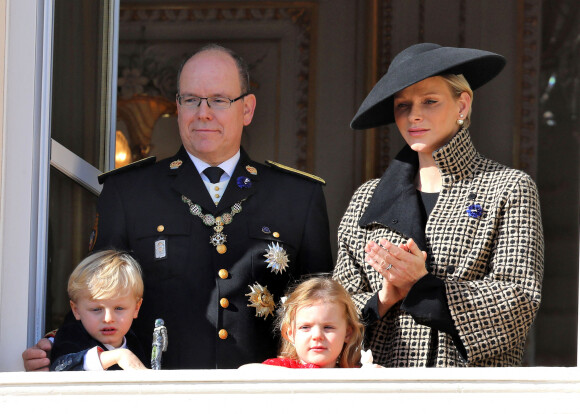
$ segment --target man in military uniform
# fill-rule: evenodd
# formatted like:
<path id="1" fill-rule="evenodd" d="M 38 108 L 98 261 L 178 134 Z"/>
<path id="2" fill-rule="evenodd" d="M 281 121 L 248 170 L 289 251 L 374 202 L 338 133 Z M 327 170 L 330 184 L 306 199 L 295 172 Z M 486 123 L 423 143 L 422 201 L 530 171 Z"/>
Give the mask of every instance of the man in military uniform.
<path id="1" fill-rule="evenodd" d="M 289 284 L 305 274 L 332 270 L 327 211 L 320 180 L 316 177 L 286 169 L 274 163 L 267 166 L 252 161 L 240 146 L 243 127 L 252 121 L 257 98 L 249 92 L 249 80 L 245 63 L 231 51 L 212 44 L 187 60 L 180 71 L 177 100 L 179 129 L 183 145 L 174 157 L 149 165 L 114 172 L 104 176 L 105 184 L 98 201 L 98 214 L 94 237 L 94 249 L 114 248 L 128 250 L 143 266 L 145 289 L 142 311 L 132 327 L 144 345 L 150 348 L 155 319 L 163 318 L 169 338 L 167 351 L 163 355 L 163 368 L 232 368 L 276 356 L 278 341 L 274 336 L 275 307 Z M 30 354 L 41 350 L 31 348 L 22 355 L 27 369 L 36 369 L 42 364 Z"/>

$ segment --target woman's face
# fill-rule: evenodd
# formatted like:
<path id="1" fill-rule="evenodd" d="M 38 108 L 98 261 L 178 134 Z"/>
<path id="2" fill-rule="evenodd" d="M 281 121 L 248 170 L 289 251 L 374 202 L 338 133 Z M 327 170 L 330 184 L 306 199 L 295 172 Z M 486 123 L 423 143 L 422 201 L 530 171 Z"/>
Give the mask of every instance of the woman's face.
<path id="1" fill-rule="evenodd" d="M 416 152 L 430 154 L 450 141 L 459 129 L 457 121 L 462 113 L 465 119 L 472 101 L 465 91 L 458 99 L 453 96 L 449 86 L 441 76 L 435 76 L 416 83 L 395 94 L 394 99 L 394 116 L 397 127 L 408 145 Z"/>

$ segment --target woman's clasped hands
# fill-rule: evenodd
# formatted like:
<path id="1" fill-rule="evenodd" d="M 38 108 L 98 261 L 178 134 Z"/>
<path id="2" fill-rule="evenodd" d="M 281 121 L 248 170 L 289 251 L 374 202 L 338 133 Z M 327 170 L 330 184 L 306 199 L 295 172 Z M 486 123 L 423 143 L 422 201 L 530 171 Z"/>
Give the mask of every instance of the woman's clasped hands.
<path id="1" fill-rule="evenodd" d="M 383 276 L 383 284 L 382 288 L 379 292 L 379 313 L 381 317 L 396 303 L 405 298 L 412 287 L 416 282 L 428 273 L 426 269 L 425 263 L 427 256 L 427 252 L 421 251 L 413 239 L 409 239 L 406 243 L 402 243 L 397 246 L 385 239 L 381 239 L 378 243 L 374 241 L 369 241 L 365 248 L 365 261 L 371 265 L 376 271 Z"/>

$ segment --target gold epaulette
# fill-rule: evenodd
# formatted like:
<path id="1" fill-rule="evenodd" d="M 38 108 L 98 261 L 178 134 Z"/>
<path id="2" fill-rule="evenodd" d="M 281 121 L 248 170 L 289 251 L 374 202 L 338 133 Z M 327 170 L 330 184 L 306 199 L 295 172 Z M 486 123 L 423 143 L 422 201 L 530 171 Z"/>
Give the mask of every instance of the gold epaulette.
<path id="1" fill-rule="evenodd" d="M 111 170 L 107 172 L 103 173 L 98 176 L 98 180 L 99 184 L 103 184 L 106 179 L 110 176 L 125 172 L 136 168 L 146 166 L 152 164 L 154 164 L 156 160 L 156 156 L 152 156 L 134 162 L 119 168 Z"/>
<path id="2" fill-rule="evenodd" d="M 325 180 L 315 175 L 295 169 L 276 162 L 270 160 L 266 160 L 265 163 L 270 166 L 282 171 L 288 172 L 299 176 L 319 183 L 323 185 L 327 185 L 326 184 Z"/>

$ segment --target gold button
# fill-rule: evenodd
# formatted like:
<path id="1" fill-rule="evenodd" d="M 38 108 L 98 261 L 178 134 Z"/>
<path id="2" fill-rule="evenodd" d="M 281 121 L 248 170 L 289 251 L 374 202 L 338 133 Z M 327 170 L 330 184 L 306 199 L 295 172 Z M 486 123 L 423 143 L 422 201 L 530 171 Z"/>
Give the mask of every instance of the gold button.
<path id="1" fill-rule="evenodd" d="M 221 244 L 223 245 L 218 245 L 216 248 L 216 249 L 219 254 L 223 254 L 226 253 L 227 249 L 225 245 Z"/>
<path id="2" fill-rule="evenodd" d="M 227 298 L 221 298 L 220 301 L 220 306 L 223 308 L 227 308 L 229 306 L 229 302 Z"/>
<path id="3" fill-rule="evenodd" d="M 215 198 L 219 198 L 221 196 L 219 194 L 215 194 Z"/>
<path id="4" fill-rule="evenodd" d="M 215 191 L 219 191 L 220 187 L 218 186 L 216 186 L 214 187 Z"/>
<path id="5" fill-rule="evenodd" d="M 157 228 L 158 233 L 159 232 L 163 232 L 164 231 L 164 227 L 163 225 L 159 225 Z"/>
<path id="6" fill-rule="evenodd" d="M 229 274 L 227 270 L 225 269 L 220 269 L 218 273 L 219 277 L 222 279 L 227 279 Z"/>
<path id="7" fill-rule="evenodd" d="M 223 329 L 221 329 L 218 333 L 218 335 L 220 339 L 224 340 L 228 337 L 228 333 L 227 330 Z"/>
<path id="8" fill-rule="evenodd" d="M 280 234 L 277 232 L 273 232 L 273 237 L 278 238 L 280 237 Z"/>

